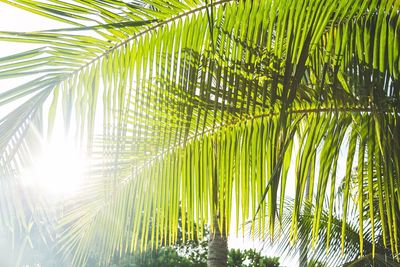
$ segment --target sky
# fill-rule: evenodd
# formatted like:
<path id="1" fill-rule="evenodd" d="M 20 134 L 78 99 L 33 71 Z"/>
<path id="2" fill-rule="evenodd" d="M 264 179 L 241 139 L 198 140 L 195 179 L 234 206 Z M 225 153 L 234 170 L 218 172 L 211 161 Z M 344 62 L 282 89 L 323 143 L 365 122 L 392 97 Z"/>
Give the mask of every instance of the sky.
<path id="1" fill-rule="evenodd" d="M 62 28 L 65 24 L 19 9 L 6 4 L 0 1 L 0 31 L 38 31 L 50 28 Z M 6 56 L 36 48 L 42 45 L 38 45 L 25 43 L 15 43 L 0 41 L 0 58 Z M 0 93 L 13 88 L 18 85 L 27 81 L 26 79 L 16 78 L 14 79 L 0 80 Z M 7 106 L 5 107 L 0 107 L 0 118 L 7 114 L 14 107 Z"/>
<path id="2" fill-rule="evenodd" d="M 63 28 L 65 24 L 42 17 L 10 6 L 0 2 L 0 31 L 37 31 L 47 29 Z M 0 40 L 0 57 L 2 57 L 24 51 L 38 47 L 33 44 L 1 42 Z M 263 244 L 259 242 L 250 240 L 249 238 L 244 239 L 240 238 L 231 237 L 229 241 L 229 247 L 234 248 L 251 248 L 262 249 Z M 20 79 L 0 80 L 0 93 L 12 88 L 27 81 L 23 79 L 19 78 Z M 281 265 L 286 266 L 297 266 L 297 259 L 285 259 L 281 258 Z M 15 107 L 15 103 L 14 106 L 10 105 L 4 107 L 0 107 L 0 119 Z M 267 246 L 262 253 L 269 256 L 274 256 L 273 249 Z M 292 196 L 294 187 L 293 187 L 289 191 Z M 291 182 L 292 186 L 295 184 Z M 236 227 L 232 227 L 233 230 Z"/>
<path id="3" fill-rule="evenodd" d="M 83 167 L 79 160 L 82 156 L 76 147 L 72 146 L 67 146 L 64 139 L 63 131 L 60 127 L 56 128 L 54 137 L 50 143 L 43 139 L 42 144 L 43 150 L 41 154 L 34 158 L 34 164 L 22 172 L 22 182 L 25 186 L 29 186 L 33 190 L 43 191 L 44 194 L 52 199 L 58 196 L 66 197 L 71 195 L 76 192 L 80 182 L 83 178 Z M 43 17 L 11 6 L 4 3 L 0 2 L 0 31 L 27 32 L 66 27 L 66 24 Z M 27 43 L 5 42 L 0 40 L 0 57 L 7 56 L 44 46 Z M 32 79 L 32 75 L 24 79 L 20 77 L 12 79 L 0 80 L 0 93 L 11 89 Z M 24 101 L 33 96 L 29 95 L 19 101 L 15 101 L 5 105 L 0 105 L 0 118 L 2 118 Z M 60 121 L 57 125 L 63 125 Z M 61 197 L 59 201 L 63 201 Z"/>

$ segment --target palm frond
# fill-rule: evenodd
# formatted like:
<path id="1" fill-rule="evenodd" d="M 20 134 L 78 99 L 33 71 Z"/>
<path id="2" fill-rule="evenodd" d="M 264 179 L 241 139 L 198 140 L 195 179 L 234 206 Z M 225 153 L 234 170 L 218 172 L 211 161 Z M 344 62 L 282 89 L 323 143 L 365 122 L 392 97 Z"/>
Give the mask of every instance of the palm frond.
<path id="1" fill-rule="evenodd" d="M 343 219 L 343 198 L 339 197 L 334 201 L 332 214 L 329 213 L 329 204 L 328 200 L 321 214 L 319 231 L 317 240 L 313 248 L 311 244 L 312 237 L 313 219 L 315 211 L 315 207 L 307 203 L 298 218 L 299 228 L 298 242 L 294 243 L 290 236 L 293 208 L 294 201 L 286 200 L 286 208 L 283 213 L 282 230 L 270 235 L 275 236 L 273 244 L 277 252 L 284 257 L 295 257 L 299 250 L 300 246 L 304 245 L 307 252 L 307 261 L 312 260 L 326 264 L 328 266 L 344 266 L 358 259 L 363 259 L 362 253 L 368 259 L 372 256 L 376 256 L 376 261 L 377 267 L 380 258 L 384 257 L 389 262 L 395 263 L 395 257 L 382 241 L 383 241 L 381 222 L 375 220 L 375 225 L 376 233 L 373 234 L 373 228 L 369 219 L 369 214 L 362 219 L 364 223 L 363 240 L 363 252 L 360 253 L 359 218 L 357 203 L 350 200 L 345 223 Z M 344 231 L 344 237 L 342 237 L 343 231 L 342 227 L 344 223 L 347 225 Z"/>
<path id="2" fill-rule="evenodd" d="M 105 182 L 95 182 L 87 191 L 88 199 L 98 199 L 74 209 L 64 220 L 70 231 L 63 239 L 63 250 L 76 251 L 75 264 L 81 265 L 94 247 L 100 248 L 103 264 L 116 252 L 147 247 L 147 242 L 157 246 L 156 240 L 176 231 L 179 201 L 188 226 L 186 230 L 193 237 L 194 223 L 210 223 L 213 230 L 213 218 L 217 216 L 219 228 L 228 232 L 234 208 L 236 226 L 250 218 L 270 218 L 269 223 L 260 219 L 260 227 L 274 232 L 276 214 L 282 206 L 292 155 L 296 158 L 295 168 L 296 200 L 294 207 L 292 231 L 294 239 L 297 234 L 297 220 L 304 197 L 316 204 L 313 222 L 313 241 L 318 236 L 323 204 L 327 193 L 331 204 L 335 196 L 337 164 L 340 150 L 347 155 L 347 182 L 350 178 L 349 172 L 356 164 L 360 170 L 358 207 L 361 215 L 364 207 L 361 179 L 367 162 L 384 166 L 378 179 L 386 190 L 398 193 L 399 159 L 399 79 L 398 33 L 399 15 L 398 1 L 316 1 L 222 1 L 213 3 L 145 1 L 134 4 L 124 1 L 76 1 L 72 3 L 55 0 L 33 2 L 17 0 L 7 2 L 24 9 L 71 24 L 70 32 L 2 33 L 0 39 L 11 41 L 24 41 L 45 44 L 46 49 L 29 51 L 1 64 L 0 77 L 12 77 L 39 72 L 45 77 L 39 83 L 49 82 L 54 96 L 61 94 L 65 119 L 79 126 L 77 135 L 88 136 L 89 147 L 95 130 L 95 119 L 98 115 L 97 98 L 103 97 L 101 140 L 99 146 L 103 153 Z M 397 202 L 387 194 L 385 207 L 389 220 L 388 231 L 393 250 L 397 247 L 397 223 L 393 209 Z M 7 92 L 0 102 L 6 102 L 42 88 L 33 82 L 20 89 Z M 129 21 L 155 21 L 150 24 L 136 27 L 97 27 Z M 147 240 L 147 235 L 139 230 L 141 225 L 148 225 L 155 219 L 154 239 Z M 305 183 L 309 171 L 311 179 L 311 193 L 305 195 Z M 77 34 L 76 27 L 94 30 L 94 35 Z M 349 188 L 344 186 L 344 215 L 349 197 Z M 112 218 L 121 218 L 115 227 Z M 329 213 L 331 218 L 333 207 L 330 203 Z M 111 231 L 100 232 L 101 226 Z M 103 200 L 105 205 L 93 206 Z M 64 71 L 57 66 L 69 66 Z M 86 216 L 78 216 L 89 210 Z"/>

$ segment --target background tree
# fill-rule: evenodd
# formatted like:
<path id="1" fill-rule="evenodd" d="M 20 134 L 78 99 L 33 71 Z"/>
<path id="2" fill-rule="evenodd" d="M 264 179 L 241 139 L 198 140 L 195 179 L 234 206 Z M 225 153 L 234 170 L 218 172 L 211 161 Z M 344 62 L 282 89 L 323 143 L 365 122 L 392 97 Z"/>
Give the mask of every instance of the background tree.
<path id="1" fill-rule="evenodd" d="M 19 210 L 22 201 L 9 193 L 18 186 L 19 170 L 28 163 L 32 152 L 31 139 L 36 135 L 52 132 L 56 118 L 64 117 L 66 128 L 81 139 L 93 159 L 92 171 L 81 195 L 66 211 L 60 222 L 67 228 L 59 240 L 64 255 L 74 254 L 73 265 L 82 266 L 93 252 L 102 256 L 101 263 L 106 266 L 114 254 L 143 250 L 148 245 L 157 248 L 160 242 L 176 242 L 179 202 L 186 215 L 181 219 L 189 224 L 183 231 L 194 237 L 194 223 L 210 225 L 211 233 L 223 243 L 234 219 L 238 227 L 249 219 L 253 219 L 252 232 L 257 224 L 261 233 L 273 232 L 282 214 L 289 167 L 294 166 L 296 187 L 291 234 L 294 240 L 298 233 L 298 219 L 305 197 L 315 204 L 311 242 L 316 242 L 321 222 L 322 209 L 327 194 L 329 204 L 328 217 L 332 218 L 337 166 L 340 152 L 347 157 L 343 209 L 347 214 L 350 170 L 358 165 L 358 200 L 360 248 L 362 253 L 364 199 L 373 200 L 371 180 L 363 184 L 363 177 L 372 177 L 372 166 L 377 165 L 378 193 L 386 198 L 378 198 L 380 209 L 369 208 L 371 222 L 377 212 L 387 222 L 387 236 L 391 244 L 397 244 L 397 219 L 393 211 L 398 202 L 393 196 L 398 193 L 400 133 L 399 118 L 399 4 L 398 0 L 380 1 L 350 0 L 220 1 L 216 2 L 190 1 L 43 1 L 1 0 L 11 5 L 69 24 L 68 28 L 26 33 L 1 32 L 0 41 L 33 42 L 41 47 L 0 59 L 0 78 L 25 78 L 27 83 L 0 92 L 0 105 L 14 103 L 15 109 L 0 119 L 0 163 L 2 192 L 10 206 L 1 209 L 1 224 L 15 226 L 26 219 Z M 139 231 L 141 225 L 154 225 L 151 232 Z M 309 196 L 304 195 L 307 176 L 311 183 Z M 225 248 L 216 258 L 227 257 Z M 368 186 L 369 195 L 363 195 L 363 187 Z M 342 230 L 347 225 L 344 215 Z"/>
<path id="2" fill-rule="evenodd" d="M 196 267 L 203 267 L 207 266 L 207 255 L 205 254 L 201 257 L 192 257 L 193 254 L 179 254 L 176 249 L 172 247 L 167 247 L 156 251 L 148 251 L 142 254 L 126 255 L 111 265 L 113 267 L 136 267 L 167 266 Z M 228 267 L 279 267 L 279 257 L 269 257 L 263 256 L 258 252 L 252 249 L 246 250 L 234 249 L 230 249 L 228 255 Z M 207 250 L 207 244 L 206 243 L 196 248 L 199 250 Z"/>
<path id="3" fill-rule="evenodd" d="M 399 266 L 396 256 L 392 254 L 391 249 L 398 250 L 399 248 L 390 247 L 389 240 L 385 231 L 387 227 L 387 221 L 381 221 L 380 213 L 375 214 L 373 221 L 377 232 L 373 233 L 370 216 L 370 204 L 374 205 L 373 209 L 379 209 L 379 197 L 385 197 L 385 192 L 379 192 L 377 181 L 374 176 L 372 177 L 373 185 L 373 201 L 369 202 L 367 196 L 370 192 L 366 186 L 363 193 L 365 202 L 362 220 L 365 227 L 362 238 L 363 250 L 360 256 L 360 250 L 361 244 L 359 235 L 360 231 L 360 225 L 357 207 L 358 190 L 357 189 L 358 177 L 357 170 L 353 173 L 350 183 L 350 193 L 351 195 L 346 216 L 347 219 L 345 228 L 343 230 L 343 216 L 343 199 L 340 197 L 334 200 L 332 218 L 329 214 L 329 206 L 325 206 L 321 214 L 321 224 L 319 230 L 319 236 L 315 244 L 308 243 L 306 247 L 309 259 L 308 263 L 312 266 L 320 264 L 322 266 Z M 283 216 L 283 232 L 276 238 L 277 244 L 277 252 L 284 257 L 294 257 L 300 244 L 292 246 L 290 238 L 290 226 L 292 201 L 287 200 L 287 209 Z M 303 210 L 299 217 L 299 240 L 311 240 L 312 230 L 312 220 L 314 216 L 315 208 L 309 203 L 305 203 L 307 208 Z M 343 182 L 338 189 L 340 194 L 344 188 Z M 394 213 L 400 214 L 398 207 L 395 207 Z M 368 179 L 365 177 L 364 183 L 368 183 Z M 397 196 L 394 196 L 396 202 Z"/>

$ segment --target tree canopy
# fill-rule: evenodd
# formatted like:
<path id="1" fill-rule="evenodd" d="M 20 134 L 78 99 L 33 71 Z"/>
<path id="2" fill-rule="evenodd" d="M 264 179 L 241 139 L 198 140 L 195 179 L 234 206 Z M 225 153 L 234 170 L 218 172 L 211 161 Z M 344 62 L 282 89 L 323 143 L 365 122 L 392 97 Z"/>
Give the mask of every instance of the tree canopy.
<path id="1" fill-rule="evenodd" d="M 26 228 L 29 220 L 39 220 L 34 197 L 20 186 L 19 170 L 30 163 L 38 137 L 51 135 L 56 121 L 63 119 L 66 130 L 79 138 L 91 156 L 93 165 L 81 193 L 65 211 L 61 220 L 63 232 L 58 242 L 64 255 L 73 254 L 73 264 L 80 266 L 91 253 L 99 253 L 102 264 L 107 264 L 114 254 L 158 247 L 161 242 L 176 242 L 180 205 L 189 238 L 196 234 L 194 225 L 209 224 L 212 230 L 217 227 L 227 233 L 251 219 L 253 231 L 258 227 L 262 238 L 270 236 L 281 226 L 287 183 L 296 183 L 291 226 L 291 238 L 297 238 L 299 213 L 306 199 L 315 205 L 312 223 L 312 243 L 317 242 L 324 202 L 328 202 L 327 239 L 331 230 L 333 203 L 337 195 L 338 163 L 342 156 L 346 162 L 343 196 L 342 244 L 344 244 L 350 187 L 351 172 L 356 166 L 358 179 L 356 201 L 360 218 L 364 215 L 365 200 L 369 201 L 368 213 L 372 222 L 371 237 L 374 245 L 374 218 L 377 213 L 384 222 L 379 228 L 393 254 L 398 254 L 398 214 L 394 213 L 399 204 L 400 145 L 399 14 L 400 0 L 280 0 L 250 1 L 152 0 L 50 1 L 0 0 L 11 5 L 68 24 L 66 28 L 32 32 L 0 32 L 0 41 L 34 43 L 37 48 L 0 59 L 0 79 L 23 78 L 26 82 L 8 90 L 0 89 L 0 105 L 14 105 L 15 109 L 0 118 L 0 168 L 1 182 L 0 223 L 12 229 Z M 363 220 L 359 219 L 360 252 L 363 251 Z"/>

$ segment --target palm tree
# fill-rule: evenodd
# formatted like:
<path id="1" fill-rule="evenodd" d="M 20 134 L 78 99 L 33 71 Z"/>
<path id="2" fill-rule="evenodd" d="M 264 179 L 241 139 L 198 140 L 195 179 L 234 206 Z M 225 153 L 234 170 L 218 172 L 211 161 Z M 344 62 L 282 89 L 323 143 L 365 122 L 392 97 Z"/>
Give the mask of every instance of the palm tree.
<path id="1" fill-rule="evenodd" d="M 358 201 L 358 184 L 357 170 L 352 175 L 350 182 L 350 196 L 346 218 L 346 222 L 343 221 L 343 199 L 342 195 L 345 186 L 342 182 L 337 189 L 340 196 L 334 200 L 333 207 L 332 217 L 330 217 L 329 210 L 329 205 L 325 205 L 321 214 L 318 238 L 313 248 L 309 242 L 300 243 L 305 240 L 311 240 L 312 228 L 312 220 L 315 215 L 315 207 L 309 203 L 304 203 L 304 208 L 299 217 L 299 244 L 291 244 L 290 235 L 290 225 L 292 214 L 293 204 L 293 200 L 286 198 L 286 208 L 283 214 L 283 233 L 279 233 L 276 239 L 276 249 L 279 254 L 288 257 L 293 257 L 299 248 L 307 250 L 306 260 L 298 266 L 305 266 L 312 261 L 322 263 L 326 266 L 399 266 L 397 257 L 390 248 L 388 244 L 390 242 L 386 232 L 388 221 L 378 213 L 375 213 L 372 221 L 369 213 L 371 204 L 373 209 L 379 210 L 379 198 L 384 197 L 387 192 L 379 190 L 379 186 L 378 181 L 375 176 L 377 172 L 374 168 L 372 180 L 372 193 L 373 199 L 371 203 L 368 198 L 369 191 L 367 174 L 364 178 L 363 197 L 364 214 L 361 219 L 363 220 L 364 231 L 362 231 L 363 247 L 362 253 L 360 256 L 360 239 L 359 235 L 360 231 L 359 214 L 357 205 Z M 399 206 L 395 205 L 393 213 L 400 214 Z M 393 197 L 397 203 L 399 195 L 394 195 Z M 391 248 L 395 251 L 399 251 L 399 243 L 396 248 Z M 347 224 L 343 234 L 343 224 Z M 396 215 L 397 222 L 400 218 Z"/>
<path id="2" fill-rule="evenodd" d="M 295 198 L 292 219 L 292 239 L 297 237 L 299 214 L 305 198 L 316 204 L 312 224 L 312 243 L 317 239 L 325 196 L 329 198 L 328 225 L 332 225 L 332 214 L 339 155 L 345 155 L 347 169 L 343 197 L 344 221 L 342 228 L 345 234 L 350 172 L 355 165 L 359 168 L 359 217 L 363 215 L 363 198 L 373 201 L 372 183 L 362 184 L 363 177 L 372 178 L 372 165 L 380 166 L 377 178 L 380 195 L 378 208 L 370 208 L 371 221 L 376 213 L 389 222 L 384 231 L 395 254 L 398 226 L 394 207 L 400 203 L 392 197 L 399 193 L 400 156 L 399 95 L 399 1 L 335 0 L 255 1 L 148 0 L 50 1 L 0 0 L 11 5 L 68 24 L 67 28 L 33 32 L 0 32 L 0 41 L 32 42 L 40 47 L 0 59 L 0 78 L 23 78 L 28 82 L 0 93 L 0 105 L 12 105 L 14 110 L 0 119 L 0 162 L 2 189 L 8 205 L 1 208 L 2 224 L 14 227 L 27 219 L 20 211 L 21 200 L 10 194 L 8 188 L 17 188 L 20 168 L 29 162 L 33 140 L 38 132 L 51 134 L 55 121 L 63 117 L 66 129 L 80 138 L 93 158 L 93 166 L 81 197 L 65 211 L 60 222 L 65 230 L 59 240 L 60 248 L 64 255 L 73 254 L 73 264 L 81 267 L 90 255 L 99 255 L 99 264 L 107 264 L 113 256 L 147 248 L 156 249 L 159 244 L 176 241 L 179 205 L 182 209 L 183 232 L 194 238 L 195 225 L 210 224 L 212 238 L 208 266 L 224 266 L 226 257 L 226 238 L 233 223 L 238 227 L 250 218 L 262 233 L 272 232 L 281 219 L 287 182 L 295 182 Z M 363 224 L 360 218 L 360 251 L 363 251 Z M 305 194 L 307 176 L 310 182 L 310 191 Z M 365 186 L 371 194 L 361 195 Z"/>

